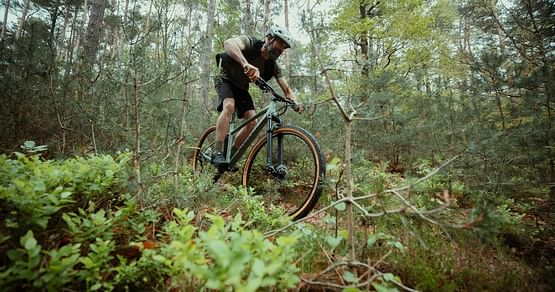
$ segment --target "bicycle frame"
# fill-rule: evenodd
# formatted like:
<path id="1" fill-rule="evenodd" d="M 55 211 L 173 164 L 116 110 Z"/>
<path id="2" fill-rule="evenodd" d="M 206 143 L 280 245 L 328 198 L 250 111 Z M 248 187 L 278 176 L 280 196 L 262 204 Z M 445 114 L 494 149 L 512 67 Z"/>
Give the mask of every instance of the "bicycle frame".
<path id="1" fill-rule="evenodd" d="M 285 99 L 274 92 L 273 91 L 265 94 L 272 94 L 271 102 L 264 108 L 258 112 L 252 117 L 244 121 L 237 126 L 236 126 L 238 117 L 235 111 L 230 122 L 228 133 L 226 134 L 227 142 L 226 149 L 224 149 L 226 160 L 229 161 L 229 165 L 228 169 L 222 169 L 219 171 L 226 171 L 232 168 L 246 152 L 248 148 L 255 140 L 264 127 L 267 129 L 267 166 L 270 171 L 274 170 L 274 166 L 272 164 L 273 159 L 272 152 L 272 134 L 275 129 L 282 125 L 282 121 L 277 114 L 280 108 L 279 101 L 284 101 Z M 235 137 L 241 129 L 245 128 L 247 124 L 260 118 L 255 127 L 233 156 L 231 156 L 231 149 L 235 139 Z M 282 164 L 282 141 L 278 137 L 278 161 L 277 165 Z M 209 161 L 212 158 L 205 155 L 205 159 Z"/>
<path id="2" fill-rule="evenodd" d="M 234 112 L 227 136 L 227 141 L 226 158 L 229 162 L 231 168 L 234 166 L 258 136 L 262 130 L 266 125 L 267 131 L 267 145 L 268 149 L 267 154 L 267 166 L 272 168 L 272 134 L 274 130 L 282 124 L 282 122 L 276 114 L 278 111 L 278 104 L 277 99 L 273 98 L 270 104 L 250 118 L 242 122 L 239 126 L 235 127 L 237 120 L 237 114 Z M 238 149 L 235 154 L 231 158 L 231 149 L 234 141 L 235 135 L 249 123 L 262 117 L 264 117 L 259 120 L 253 130 L 244 142 Z M 278 157 L 280 165 L 282 161 L 281 152 Z M 278 140 L 278 149 L 281 149 L 281 141 Z"/>

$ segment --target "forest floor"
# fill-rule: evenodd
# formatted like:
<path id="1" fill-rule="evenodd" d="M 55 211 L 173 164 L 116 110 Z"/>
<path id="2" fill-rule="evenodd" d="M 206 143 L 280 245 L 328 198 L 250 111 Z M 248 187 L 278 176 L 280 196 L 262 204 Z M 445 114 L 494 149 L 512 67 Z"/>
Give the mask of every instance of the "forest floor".
<path id="1" fill-rule="evenodd" d="M 549 199 L 545 199 L 533 198 L 534 202 L 534 207 L 524 216 L 524 223 L 532 230 L 537 230 L 529 233 L 533 235 L 516 237 L 517 236 L 505 236 L 505 243 L 510 247 L 517 257 L 518 257 L 531 267 L 538 271 L 542 275 L 538 275 L 542 280 L 538 281 L 544 285 L 545 291 L 555 291 L 555 198 L 555 194 L 552 193 Z"/>

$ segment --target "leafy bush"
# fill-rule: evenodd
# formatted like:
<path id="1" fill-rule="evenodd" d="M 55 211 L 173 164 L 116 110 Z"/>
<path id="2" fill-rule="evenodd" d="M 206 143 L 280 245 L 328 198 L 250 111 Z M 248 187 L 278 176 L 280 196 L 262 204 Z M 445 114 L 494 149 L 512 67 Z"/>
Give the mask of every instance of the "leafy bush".
<path id="1" fill-rule="evenodd" d="M 124 179 L 123 173 L 129 160 L 130 154 L 124 153 L 118 156 L 115 160 L 109 155 L 72 158 L 61 162 L 51 160 L 42 161 L 38 155 L 28 157 L 20 153 L 16 153 L 16 159 L 10 159 L 5 155 L 0 155 L 0 200 L 2 204 L 0 208 L 4 226 L 25 232 L 29 228 L 39 227 L 45 230 L 51 217 L 63 207 L 80 200 L 88 201 L 103 198 L 111 198 L 119 191 L 116 187 L 120 187 L 119 183 Z"/>
<path id="2" fill-rule="evenodd" d="M 244 222 L 238 214 L 233 221 L 226 223 L 222 217 L 209 215 L 212 224 L 208 230 L 198 232 L 198 237 L 193 236 L 198 230 L 188 223 L 195 217 L 193 213 L 175 209 L 175 213 L 177 218 L 177 222 L 170 222 L 166 227 L 168 234 L 172 236 L 173 240 L 163 251 L 164 257 L 158 257 L 170 268 L 174 285 L 185 287 L 204 287 L 221 290 L 231 288 L 237 291 L 255 291 L 260 288 L 267 287 L 276 287 L 281 289 L 292 288 L 300 281 L 296 274 L 298 270 L 294 263 L 297 257 L 295 246 L 298 239 L 294 236 L 285 236 L 276 238 L 273 242 L 266 239 L 256 230 L 247 230 Z"/>
<path id="3" fill-rule="evenodd" d="M 244 222 L 239 212 L 232 221 L 226 223 L 222 217 L 207 215 L 212 225 L 206 230 L 200 230 L 191 223 L 195 213 L 175 209 L 169 218 L 157 210 L 158 204 L 150 209 L 141 209 L 132 197 L 121 192 L 126 186 L 128 154 L 124 154 L 114 160 L 109 156 L 93 156 L 62 161 L 43 161 L 37 156 L 28 157 L 18 153 L 13 160 L 4 155 L 0 156 L 0 209 L 2 216 L 0 251 L 8 256 L 0 262 L 0 290 L 38 290 L 59 291 L 65 289 L 95 291 L 127 290 L 142 289 L 167 290 L 169 285 L 191 288 L 233 289 L 247 291 L 275 287 L 281 289 L 294 287 L 298 282 L 298 269 L 294 263 L 297 257 L 296 246 L 298 236 L 284 236 L 270 240 L 264 239 L 261 233 L 247 228 L 253 226 L 252 220 L 260 220 L 263 226 L 283 224 L 288 218 L 281 212 L 266 214 L 259 200 L 243 189 L 233 189 L 233 197 L 238 206 L 246 206 L 238 209 L 249 212 L 249 223 Z M 184 175 L 177 187 L 190 190 L 193 198 L 203 184 L 194 185 L 196 177 Z M 162 187 L 152 190 L 170 190 L 169 185 L 162 181 Z"/>

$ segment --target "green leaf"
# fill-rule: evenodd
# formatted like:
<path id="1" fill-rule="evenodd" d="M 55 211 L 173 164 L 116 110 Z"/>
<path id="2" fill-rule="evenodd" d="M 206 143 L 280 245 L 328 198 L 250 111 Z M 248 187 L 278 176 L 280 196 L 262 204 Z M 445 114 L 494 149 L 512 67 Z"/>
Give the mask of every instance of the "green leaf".
<path id="1" fill-rule="evenodd" d="M 12 236 L 1 234 L 0 235 L 0 244 L 1 244 L 6 241 L 10 239 L 11 237 Z"/>
<path id="2" fill-rule="evenodd" d="M 214 255 L 216 260 L 220 261 L 223 263 L 229 263 L 230 255 L 229 246 L 228 246 L 223 242 L 219 240 L 213 240 L 207 243 L 207 245 L 212 254 Z"/>
<path id="3" fill-rule="evenodd" d="M 265 265 L 263 261 L 257 258 L 254 262 L 252 268 L 253 271 L 255 275 L 261 276 L 264 275 L 265 271 Z"/>
<path id="4" fill-rule="evenodd" d="M 337 204 L 333 207 L 339 211 L 344 211 L 346 208 L 346 204 L 342 202 L 342 203 Z"/>
<path id="5" fill-rule="evenodd" d="M 390 288 L 384 285 L 374 282 L 370 285 L 372 285 L 374 289 L 378 292 L 394 292 L 399 291 L 395 288 Z"/>
<path id="6" fill-rule="evenodd" d="M 91 291 L 95 291 L 101 289 L 102 287 L 101 283 L 97 283 L 93 285 L 90 289 Z"/>
<path id="7" fill-rule="evenodd" d="M 348 282 L 351 283 L 353 283 L 357 281 L 357 279 L 353 273 L 349 271 L 345 271 L 343 275 L 343 279 Z"/>
<path id="8" fill-rule="evenodd" d="M 371 234 L 368 236 L 367 243 L 368 247 L 372 247 L 378 239 L 379 238 L 375 235 L 377 234 Z"/>
<path id="9" fill-rule="evenodd" d="M 85 268 L 90 268 L 94 266 L 94 264 L 92 260 L 90 259 L 92 258 L 87 257 L 83 257 L 79 260 L 85 265 Z"/>
<path id="10" fill-rule="evenodd" d="M 40 227 L 43 229 L 47 229 L 46 228 L 48 224 L 48 219 L 46 218 L 36 218 L 34 222 L 35 223 Z"/>
<path id="11" fill-rule="evenodd" d="M 161 263 L 165 263 L 169 260 L 167 258 L 161 255 L 153 255 L 152 259 Z"/>
<path id="12" fill-rule="evenodd" d="M 399 250 L 401 251 L 405 251 L 405 249 L 404 245 L 400 242 L 396 241 L 389 241 L 388 244 L 393 246 Z"/>
<path id="13" fill-rule="evenodd" d="M 337 157 L 333 158 L 330 162 L 330 164 L 334 164 L 336 165 L 340 163 L 341 162 L 341 158 Z"/>
<path id="14" fill-rule="evenodd" d="M 23 255 L 20 251 L 16 249 L 11 249 L 13 250 L 8 250 L 7 255 L 10 260 L 14 262 L 21 261 L 23 260 Z"/>
<path id="15" fill-rule="evenodd" d="M 345 240 L 348 240 L 349 238 L 349 231 L 345 229 L 343 229 L 339 231 L 338 234 L 341 237 Z"/>
<path id="16" fill-rule="evenodd" d="M 36 142 L 34 141 L 25 141 L 22 146 L 22 148 L 32 148 L 36 146 Z"/>
<path id="17" fill-rule="evenodd" d="M 60 195 L 61 199 L 65 199 L 69 198 L 72 194 L 71 192 L 65 191 L 67 192 L 62 192 Z"/>
<path id="18" fill-rule="evenodd" d="M 384 280 L 389 282 L 394 281 L 395 277 L 392 273 L 384 273 L 382 276 L 382 277 Z"/>
<path id="19" fill-rule="evenodd" d="M 36 248 L 37 247 L 37 243 L 36 239 L 35 239 L 32 231 L 30 230 L 21 238 L 20 242 L 25 248 L 27 250 L 32 250 Z"/>
<path id="20" fill-rule="evenodd" d="M 334 249 L 340 244 L 343 239 L 342 237 L 338 237 L 328 236 L 326 239 L 327 242 L 329 246 L 333 249 Z"/>
<path id="21" fill-rule="evenodd" d="M 357 288 L 351 287 L 347 287 L 349 288 L 345 288 L 341 291 L 344 292 L 359 292 L 362 291 Z"/>
<path id="22" fill-rule="evenodd" d="M 331 171 L 337 169 L 340 163 L 341 163 L 341 159 L 337 157 L 335 157 L 326 165 L 326 169 L 329 171 Z"/>

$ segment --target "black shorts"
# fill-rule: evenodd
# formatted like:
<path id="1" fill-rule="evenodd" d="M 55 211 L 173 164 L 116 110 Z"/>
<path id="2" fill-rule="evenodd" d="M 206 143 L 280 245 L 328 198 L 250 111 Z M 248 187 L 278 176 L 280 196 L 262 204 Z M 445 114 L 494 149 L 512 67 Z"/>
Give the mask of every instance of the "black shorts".
<path id="1" fill-rule="evenodd" d="M 217 104 L 217 108 L 218 112 L 221 112 L 223 108 L 223 102 L 225 98 L 234 98 L 235 102 L 235 109 L 239 118 L 242 118 L 244 113 L 250 110 L 254 110 L 255 109 L 253 101 L 251 96 L 248 90 L 244 90 L 239 88 L 229 81 L 225 79 L 220 78 L 216 78 L 214 81 L 218 97 Z"/>

